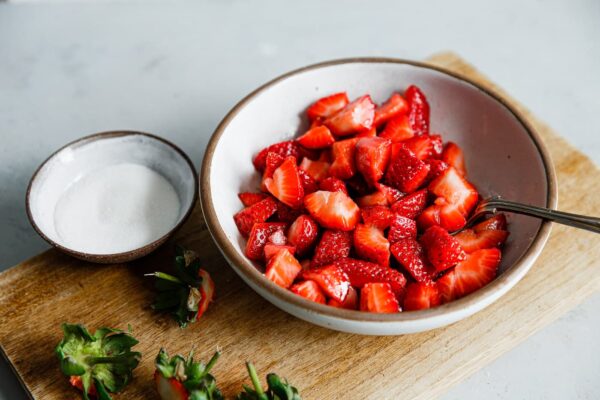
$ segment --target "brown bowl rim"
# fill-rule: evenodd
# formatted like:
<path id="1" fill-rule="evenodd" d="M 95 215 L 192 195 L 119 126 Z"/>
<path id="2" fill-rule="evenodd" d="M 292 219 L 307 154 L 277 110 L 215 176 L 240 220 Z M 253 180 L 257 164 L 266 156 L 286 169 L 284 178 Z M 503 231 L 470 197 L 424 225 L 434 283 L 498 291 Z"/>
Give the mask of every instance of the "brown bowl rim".
<path id="1" fill-rule="evenodd" d="M 37 233 L 48 243 L 59 250 L 80 259 L 100 263 L 113 263 L 129 261 L 136 259 L 148 254 L 157 248 L 167 240 L 174 232 L 178 230 L 191 214 L 198 198 L 199 181 L 197 172 L 189 156 L 179 147 L 170 141 L 157 135 L 145 132 L 130 130 L 115 130 L 111 131 L 106 131 L 83 136 L 64 145 L 55 151 L 42 162 L 35 171 L 29 182 L 26 193 L 26 211 L 29 222 Z M 105 254 L 88 253 L 75 250 L 64 246 L 56 242 L 47 236 L 39 227 L 36 223 L 31 211 L 30 202 L 30 196 L 31 190 L 40 172 L 48 162 L 63 150 L 83 144 L 106 139 L 127 136 L 143 136 L 164 143 L 180 155 L 187 164 L 192 173 L 194 185 L 194 189 L 192 200 L 183 216 L 177 224 L 166 233 L 159 238 L 141 247 L 124 252 Z"/>
<path id="2" fill-rule="evenodd" d="M 549 153 L 540 136 L 526 119 L 501 95 L 492 89 L 485 88 L 473 80 L 459 73 L 426 62 L 384 57 L 359 57 L 326 61 L 299 68 L 283 74 L 262 85 L 243 98 L 226 114 L 213 133 L 208 143 L 201 168 L 200 187 L 200 200 L 207 227 L 218 246 L 234 269 L 246 279 L 266 290 L 281 301 L 322 316 L 359 322 L 382 323 L 421 321 L 436 317 L 453 314 L 472 307 L 494 293 L 502 291 L 505 286 L 517 284 L 511 282 L 524 268 L 533 263 L 543 248 L 549 236 L 552 224 L 548 221 L 543 221 L 534 239 L 524 254 L 511 266 L 489 284 L 475 292 L 460 299 L 431 309 L 393 314 L 378 314 L 337 308 L 313 302 L 280 287 L 268 280 L 264 276 L 249 260 L 238 254 L 219 223 L 211 198 L 210 172 L 214 152 L 221 136 L 230 122 L 249 101 L 267 89 L 284 80 L 307 71 L 344 64 L 363 63 L 387 63 L 409 65 L 431 70 L 444 74 L 470 85 L 497 101 L 513 115 L 525 129 L 538 150 L 545 169 L 547 181 L 547 194 L 546 207 L 557 208 L 557 182 L 554 167 Z"/>

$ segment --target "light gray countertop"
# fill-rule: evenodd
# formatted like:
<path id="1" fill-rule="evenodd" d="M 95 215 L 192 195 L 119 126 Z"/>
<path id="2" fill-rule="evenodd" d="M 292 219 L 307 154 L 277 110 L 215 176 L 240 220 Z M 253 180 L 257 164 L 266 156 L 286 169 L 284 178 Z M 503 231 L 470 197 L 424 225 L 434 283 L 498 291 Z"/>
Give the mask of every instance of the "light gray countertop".
<path id="1" fill-rule="evenodd" d="M 0 4 L 0 254 L 0 270 L 48 248 L 29 226 L 24 212 L 24 192 L 34 169 L 56 148 L 83 135 L 104 130 L 133 129 L 157 133 L 179 144 L 199 166 L 208 137 L 227 110 L 250 90 L 285 71 L 327 59 L 357 56 L 384 56 L 420 59 L 440 50 L 453 50 L 466 58 L 599 164 L 600 140 L 597 117 L 600 110 L 600 1 L 508 1 L 498 2 L 442 1 L 348 1 L 252 2 L 224 1 L 118 3 Z M 444 399 L 600 399 L 600 341 L 596 340 L 600 324 L 600 296 L 594 297 L 447 393 Z M 0 400 L 26 398 L 5 362 L 0 362 Z"/>

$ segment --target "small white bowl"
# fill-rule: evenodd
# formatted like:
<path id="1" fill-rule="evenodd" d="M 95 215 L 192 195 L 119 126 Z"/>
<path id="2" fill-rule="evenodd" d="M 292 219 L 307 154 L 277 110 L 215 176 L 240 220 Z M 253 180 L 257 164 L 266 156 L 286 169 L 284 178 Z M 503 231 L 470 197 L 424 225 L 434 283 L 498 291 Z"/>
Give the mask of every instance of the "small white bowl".
<path id="1" fill-rule="evenodd" d="M 245 239 L 240 235 L 233 221 L 233 215 L 241 209 L 236 193 L 259 188 L 259 177 L 250 161 L 258 151 L 270 144 L 297 136 L 308 126 L 304 111 L 308 105 L 325 95 L 346 90 L 351 99 L 369 93 L 376 102 L 382 102 L 396 91 L 402 92 L 412 83 L 422 88 L 431 105 L 431 131 L 442 134 L 444 140 L 457 142 L 464 151 L 470 179 L 484 196 L 494 194 L 516 201 L 553 208 L 557 204 L 556 177 L 548 153 L 539 136 L 517 111 L 498 95 L 464 77 L 437 67 L 414 61 L 366 58 L 332 61 L 310 66 L 288 73 L 269 82 L 248 95 L 229 112 L 215 131 L 207 148 L 201 172 L 201 202 L 208 228 L 228 262 L 249 286 L 266 299 L 282 309 L 302 319 L 332 329 L 360 334 L 389 335 L 425 331 L 452 323 L 469 316 L 496 301 L 523 277 L 540 253 L 550 233 L 550 223 L 522 216 L 510 216 L 510 237 L 504 249 L 499 276 L 487 286 L 461 299 L 432 309 L 394 314 L 378 314 L 335 308 L 309 301 L 277 286 L 265 278 L 257 266 L 244 256 Z"/>
<path id="2" fill-rule="evenodd" d="M 162 138 L 146 133 L 130 131 L 112 131 L 99 133 L 84 137 L 68 144 L 51 155 L 35 172 L 29 184 L 26 197 L 27 214 L 32 225 L 39 235 L 56 248 L 77 258 L 98 263 L 116 263 L 130 261 L 148 254 L 165 242 L 190 214 L 194 205 L 198 189 L 197 175 L 192 163 L 184 152 L 173 144 Z M 60 197 L 71 184 L 92 171 L 123 163 L 132 163 L 147 167 L 163 176 L 173 187 L 179 199 L 180 207 L 178 217 L 168 231 L 139 247 L 109 254 L 95 254 L 69 247 L 55 231 L 55 208 Z"/>

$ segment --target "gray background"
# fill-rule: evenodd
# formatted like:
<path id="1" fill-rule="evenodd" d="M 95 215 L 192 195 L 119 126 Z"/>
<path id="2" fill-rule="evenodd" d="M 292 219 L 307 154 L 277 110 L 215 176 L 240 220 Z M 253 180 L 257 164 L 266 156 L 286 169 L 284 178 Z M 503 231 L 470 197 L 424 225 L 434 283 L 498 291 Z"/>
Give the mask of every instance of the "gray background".
<path id="1" fill-rule="evenodd" d="M 249 91 L 269 79 L 288 70 L 327 59 L 355 56 L 384 56 L 422 59 L 437 51 L 448 49 L 458 52 L 521 101 L 595 161 L 600 161 L 600 137 L 598 129 L 600 78 L 600 1 L 505 1 L 501 2 L 435 1 L 301 1 L 293 2 L 272 1 L 222 1 L 118 3 L 96 2 L 0 4 L 0 269 L 6 268 L 47 248 L 28 225 L 23 207 L 26 185 L 35 168 L 56 148 L 83 135 L 99 131 L 124 128 L 148 131 L 161 135 L 180 145 L 199 166 L 208 137 L 228 109 Z M 596 335 L 600 326 L 600 296 L 596 296 L 450 391 L 443 399 L 600 399 L 600 345 Z M 0 365 L 0 400 L 25 398 L 4 361 Z"/>

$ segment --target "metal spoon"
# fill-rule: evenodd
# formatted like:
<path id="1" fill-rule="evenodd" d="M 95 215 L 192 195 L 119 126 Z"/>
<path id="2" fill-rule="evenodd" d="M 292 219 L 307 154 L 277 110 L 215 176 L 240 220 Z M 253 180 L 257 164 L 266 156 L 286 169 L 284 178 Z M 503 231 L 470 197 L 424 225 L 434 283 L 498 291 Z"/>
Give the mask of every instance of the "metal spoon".
<path id="1" fill-rule="evenodd" d="M 502 199 L 498 197 L 492 197 L 481 200 L 475 211 L 468 221 L 465 228 L 470 226 L 481 217 L 485 214 L 492 213 L 499 211 L 506 211 L 535 217 L 570 226 L 591 231 L 596 233 L 600 233 L 600 218 L 563 212 L 546 208 L 528 205 Z M 460 230 L 452 233 L 458 233 Z"/>

